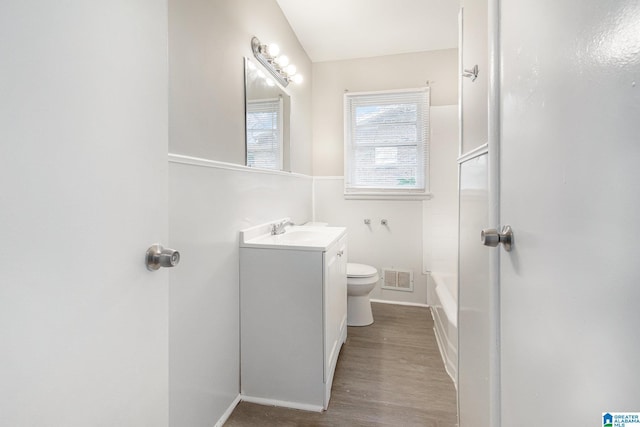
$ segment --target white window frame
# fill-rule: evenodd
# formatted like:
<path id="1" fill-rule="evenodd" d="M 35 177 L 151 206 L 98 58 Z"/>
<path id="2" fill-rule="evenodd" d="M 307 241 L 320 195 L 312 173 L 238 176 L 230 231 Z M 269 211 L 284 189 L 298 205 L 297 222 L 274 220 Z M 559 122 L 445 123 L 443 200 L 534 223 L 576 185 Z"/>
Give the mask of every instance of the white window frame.
<path id="1" fill-rule="evenodd" d="M 429 122 L 430 92 L 428 87 L 407 89 L 369 92 L 344 93 L 344 195 L 346 199 L 411 200 L 422 200 L 430 198 L 429 187 L 429 151 L 430 129 Z M 394 95 L 404 95 L 409 95 L 413 94 L 423 96 L 422 102 L 418 102 L 419 107 L 417 124 L 419 137 L 417 142 L 419 161 L 419 170 L 417 178 L 416 187 L 410 188 L 389 188 L 370 186 L 359 186 L 355 181 L 355 158 L 352 154 L 354 150 L 355 107 L 363 105 L 375 105 L 375 98 L 380 97 L 381 104 L 385 104 L 385 99 Z M 393 147 L 382 144 L 378 147 Z"/>

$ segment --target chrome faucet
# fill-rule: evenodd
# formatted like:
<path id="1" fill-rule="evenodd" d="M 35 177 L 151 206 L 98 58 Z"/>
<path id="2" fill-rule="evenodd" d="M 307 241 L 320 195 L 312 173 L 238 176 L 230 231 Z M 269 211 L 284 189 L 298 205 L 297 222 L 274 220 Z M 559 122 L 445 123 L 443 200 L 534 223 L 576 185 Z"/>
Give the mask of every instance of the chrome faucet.
<path id="1" fill-rule="evenodd" d="M 282 223 L 276 223 L 271 225 L 271 235 L 277 235 L 282 234 L 286 231 L 285 227 L 291 225 L 291 226 L 296 225 L 292 222 L 287 220 L 285 221 L 280 222 Z"/>

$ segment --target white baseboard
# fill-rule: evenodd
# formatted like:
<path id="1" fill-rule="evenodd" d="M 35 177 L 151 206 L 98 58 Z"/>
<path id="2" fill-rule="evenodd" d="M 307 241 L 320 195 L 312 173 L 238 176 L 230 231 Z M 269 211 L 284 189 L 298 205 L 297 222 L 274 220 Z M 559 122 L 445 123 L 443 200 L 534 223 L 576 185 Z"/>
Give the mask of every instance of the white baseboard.
<path id="1" fill-rule="evenodd" d="M 456 377 L 457 377 L 456 367 L 454 361 L 449 359 L 448 354 L 445 350 L 444 345 L 442 342 L 436 327 L 434 327 L 434 333 L 439 350 L 445 369 L 448 375 L 451 379 L 457 391 L 457 381 Z"/>
<path id="2" fill-rule="evenodd" d="M 431 313 L 434 320 L 434 333 L 440 354 L 446 371 L 452 380 L 457 390 L 457 345 L 454 346 L 449 335 L 448 325 L 446 326 L 442 324 L 443 320 L 440 315 L 439 312 L 431 308 Z M 445 317 L 444 321 L 449 321 Z"/>
<path id="3" fill-rule="evenodd" d="M 262 405 L 283 407 L 308 411 L 315 412 L 323 412 L 324 408 L 319 405 L 314 405 L 301 403 L 297 402 L 293 402 L 271 399 L 241 395 L 241 400 L 245 402 L 254 403 Z"/>
<path id="4" fill-rule="evenodd" d="M 404 302 L 394 301 L 384 300 L 374 299 L 370 299 L 370 301 L 376 303 L 380 303 L 396 305 L 411 306 L 428 308 L 430 306 L 427 304 L 418 303 Z"/>
<path id="5" fill-rule="evenodd" d="M 215 427 L 222 427 L 231 415 L 233 411 L 240 401 L 241 401 L 241 397 L 242 396 L 238 395 L 223 414 L 217 422 L 216 421 Z"/>

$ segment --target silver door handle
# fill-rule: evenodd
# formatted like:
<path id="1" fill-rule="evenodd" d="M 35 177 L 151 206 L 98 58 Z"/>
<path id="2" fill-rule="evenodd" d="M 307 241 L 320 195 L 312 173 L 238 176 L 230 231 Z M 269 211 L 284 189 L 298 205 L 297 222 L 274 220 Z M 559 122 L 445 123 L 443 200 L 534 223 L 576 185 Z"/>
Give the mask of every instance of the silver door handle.
<path id="1" fill-rule="evenodd" d="M 486 246 L 495 247 L 499 244 L 502 243 L 505 250 L 507 251 L 511 251 L 513 242 L 513 233 L 511 228 L 508 224 L 502 228 L 501 232 L 499 232 L 495 229 L 483 229 L 481 232 L 481 239 L 482 243 Z"/>
<path id="2" fill-rule="evenodd" d="M 146 251 L 146 265 L 148 270 L 153 271 L 157 270 L 161 267 L 174 267 L 180 262 L 180 253 L 176 250 L 165 248 L 159 244 L 154 244 Z"/>

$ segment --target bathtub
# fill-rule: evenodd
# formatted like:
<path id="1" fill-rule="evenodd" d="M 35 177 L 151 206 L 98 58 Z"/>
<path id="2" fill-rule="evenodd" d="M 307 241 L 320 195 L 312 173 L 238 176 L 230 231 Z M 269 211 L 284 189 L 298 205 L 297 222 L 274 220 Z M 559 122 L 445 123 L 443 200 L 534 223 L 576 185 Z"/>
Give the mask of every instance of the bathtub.
<path id="1" fill-rule="evenodd" d="M 458 343 L 457 320 L 458 307 L 457 306 L 457 276 L 453 274 L 439 273 L 432 272 L 429 289 L 430 307 L 434 323 L 434 329 L 436 338 L 443 361 L 447 372 L 457 386 L 457 351 Z"/>

